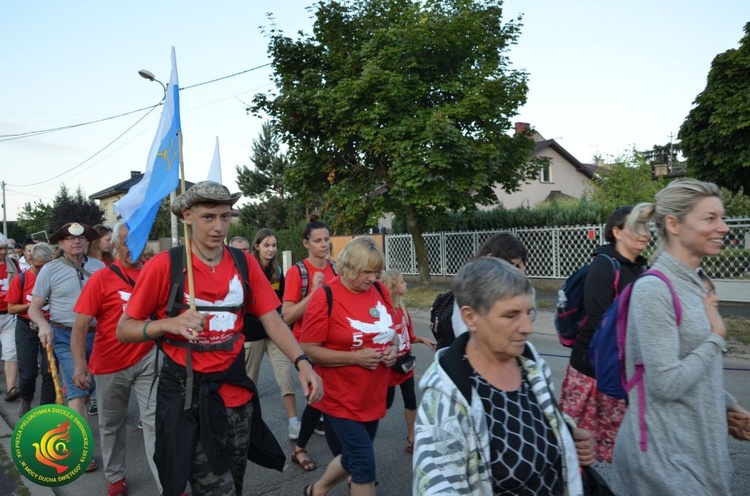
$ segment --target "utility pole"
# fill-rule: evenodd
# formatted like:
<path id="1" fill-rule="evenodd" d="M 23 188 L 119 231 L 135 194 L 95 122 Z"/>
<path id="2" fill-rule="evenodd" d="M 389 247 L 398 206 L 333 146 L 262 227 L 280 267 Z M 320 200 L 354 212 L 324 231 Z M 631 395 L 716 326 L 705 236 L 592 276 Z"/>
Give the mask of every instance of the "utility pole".
<path id="1" fill-rule="evenodd" d="M 673 148 L 673 132 L 672 134 L 671 131 L 669 136 L 670 140 L 669 147 L 670 145 L 668 163 L 669 171 L 671 172 L 672 171 L 673 153 L 674 155 Z"/>
<path id="2" fill-rule="evenodd" d="M 7 219 L 6 198 L 5 193 L 6 189 L 6 185 L 5 181 L 0 181 L 0 186 L 2 190 L 2 199 L 3 221 L 3 233 L 7 238 Z"/>

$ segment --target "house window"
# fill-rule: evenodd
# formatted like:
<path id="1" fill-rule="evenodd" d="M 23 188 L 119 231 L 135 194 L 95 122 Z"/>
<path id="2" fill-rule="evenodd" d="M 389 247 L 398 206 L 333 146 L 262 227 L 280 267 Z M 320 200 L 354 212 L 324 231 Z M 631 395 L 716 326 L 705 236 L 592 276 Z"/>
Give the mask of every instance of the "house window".
<path id="1" fill-rule="evenodd" d="M 548 183 L 552 182 L 551 175 L 551 165 L 549 164 L 545 164 L 541 170 L 540 179 L 540 181 L 544 183 Z"/>

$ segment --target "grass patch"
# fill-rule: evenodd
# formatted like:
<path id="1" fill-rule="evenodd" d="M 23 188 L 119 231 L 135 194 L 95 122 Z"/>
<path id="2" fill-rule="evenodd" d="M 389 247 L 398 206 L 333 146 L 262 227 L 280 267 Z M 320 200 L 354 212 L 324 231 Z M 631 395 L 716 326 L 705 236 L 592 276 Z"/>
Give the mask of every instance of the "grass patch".
<path id="1" fill-rule="evenodd" d="M 735 341 L 744 345 L 750 345 L 750 318 L 735 316 L 724 317 L 725 326 L 727 330 L 727 334 L 730 341 Z"/>
<path id="2" fill-rule="evenodd" d="M 409 288 L 404 298 L 404 301 L 407 307 L 413 309 L 430 310 L 434 301 L 436 296 L 439 294 L 447 291 L 446 289 L 437 287 L 431 287 L 427 288 L 423 287 L 417 287 L 413 288 Z"/>
<path id="3" fill-rule="evenodd" d="M 0 462 L 8 476 L 12 478 L 16 484 L 17 488 L 15 494 L 19 496 L 30 496 L 31 494 L 28 488 L 23 483 L 21 480 L 22 476 L 15 465 L 11 458 L 2 445 L 0 445 Z"/>

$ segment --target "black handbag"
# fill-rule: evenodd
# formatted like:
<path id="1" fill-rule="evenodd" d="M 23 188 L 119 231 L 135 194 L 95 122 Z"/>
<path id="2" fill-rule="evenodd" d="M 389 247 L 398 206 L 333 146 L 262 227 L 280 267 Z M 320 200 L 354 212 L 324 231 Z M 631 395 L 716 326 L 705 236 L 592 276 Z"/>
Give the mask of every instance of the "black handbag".
<path id="1" fill-rule="evenodd" d="M 391 368 L 396 371 L 403 374 L 407 374 L 411 372 L 415 368 L 416 364 L 416 357 L 411 354 L 412 353 L 408 353 L 399 357 L 398 357 L 396 362 Z"/>
<path id="2" fill-rule="evenodd" d="M 615 496 L 615 493 L 610 488 L 602 476 L 591 466 L 587 466 L 582 469 L 583 494 L 586 496 Z"/>

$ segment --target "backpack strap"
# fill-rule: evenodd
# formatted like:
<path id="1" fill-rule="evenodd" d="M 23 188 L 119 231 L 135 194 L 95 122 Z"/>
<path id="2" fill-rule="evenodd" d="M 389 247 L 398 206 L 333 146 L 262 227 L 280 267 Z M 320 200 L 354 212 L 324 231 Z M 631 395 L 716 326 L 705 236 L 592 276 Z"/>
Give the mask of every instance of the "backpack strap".
<path id="1" fill-rule="evenodd" d="M 326 285 L 322 285 L 323 288 L 326 294 L 327 306 L 327 314 L 329 319 L 332 311 L 333 298 L 332 291 L 330 287 Z M 379 282 L 375 280 L 374 286 L 379 293 L 384 298 L 383 290 Z"/>
<path id="2" fill-rule="evenodd" d="M 614 275 L 614 281 L 613 285 L 615 292 L 615 299 L 619 294 L 619 283 L 620 279 L 621 267 L 620 262 L 613 257 L 604 253 L 596 254 L 597 257 L 600 256 L 604 257 L 609 260 L 613 267 Z"/>
<path id="3" fill-rule="evenodd" d="M 295 264 L 298 269 L 300 273 L 301 281 L 301 299 L 304 299 L 307 295 L 309 291 L 309 272 L 304 262 L 305 261 L 300 261 Z"/>
<path id="4" fill-rule="evenodd" d="M 628 392 L 637 386 L 637 391 L 639 403 L 638 410 L 638 417 L 640 433 L 640 448 L 643 452 L 647 451 L 647 431 L 645 410 L 646 406 L 645 383 L 643 377 L 645 373 L 645 367 L 643 361 L 639 360 L 634 366 L 635 371 L 633 375 L 630 379 L 623 378 L 624 391 Z M 665 282 L 671 294 L 676 316 L 676 323 L 679 328 L 681 323 L 682 311 L 681 303 L 672 283 L 664 273 L 655 269 L 651 269 L 644 272 L 642 276 L 653 275 Z"/>
<path id="5" fill-rule="evenodd" d="M 135 281 L 131 278 L 122 272 L 116 265 L 112 264 L 107 267 L 124 281 L 132 288 L 135 286 Z"/>

